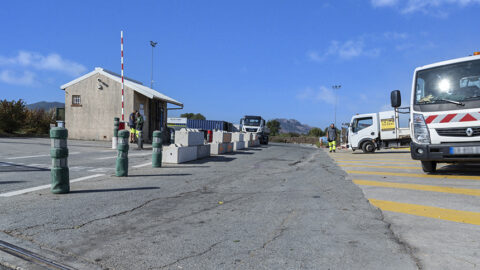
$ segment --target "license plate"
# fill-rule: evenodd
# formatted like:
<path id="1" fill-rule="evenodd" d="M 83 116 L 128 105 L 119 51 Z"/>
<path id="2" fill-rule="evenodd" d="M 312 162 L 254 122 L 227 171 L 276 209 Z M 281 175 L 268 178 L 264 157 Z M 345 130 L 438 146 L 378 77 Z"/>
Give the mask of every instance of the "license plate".
<path id="1" fill-rule="evenodd" d="M 464 155 L 475 154 L 480 154 L 480 147 L 478 146 L 472 146 L 468 147 L 450 147 L 450 154 Z"/>

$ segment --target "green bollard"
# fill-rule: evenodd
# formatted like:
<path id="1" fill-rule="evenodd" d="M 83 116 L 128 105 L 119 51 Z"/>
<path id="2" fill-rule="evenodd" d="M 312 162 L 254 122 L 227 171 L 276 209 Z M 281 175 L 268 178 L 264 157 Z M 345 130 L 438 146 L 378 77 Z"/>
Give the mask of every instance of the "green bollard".
<path id="1" fill-rule="evenodd" d="M 120 120 L 118 117 L 114 117 L 114 126 L 113 137 L 118 137 L 119 126 Z"/>
<path id="2" fill-rule="evenodd" d="M 114 125 L 112 141 L 112 149 L 117 149 L 118 139 L 119 121 L 121 120 L 117 117 L 114 117 Z"/>
<path id="3" fill-rule="evenodd" d="M 152 153 L 152 166 L 153 168 L 157 168 L 161 167 L 162 163 L 162 132 L 160 131 L 155 131 L 153 132 Z"/>
<path id="4" fill-rule="evenodd" d="M 60 194 L 69 193 L 70 189 L 69 180 L 68 155 L 67 140 L 68 134 L 68 130 L 62 127 L 54 127 L 50 129 L 51 147 L 50 154 L 52 159 L 51 178 L 51 192 L 55 194 Z"/>
<path id="5" fill-rule="evenodd" d="M 116 162 L 116 176 L 120 177 L 124 177 L 128 176 L 128 162 L 129 138 L 130 134 L 129 131 L 125 130 L 120 130 L 118 133 L 118 147 L 117 145 L 118 152 Z"/>

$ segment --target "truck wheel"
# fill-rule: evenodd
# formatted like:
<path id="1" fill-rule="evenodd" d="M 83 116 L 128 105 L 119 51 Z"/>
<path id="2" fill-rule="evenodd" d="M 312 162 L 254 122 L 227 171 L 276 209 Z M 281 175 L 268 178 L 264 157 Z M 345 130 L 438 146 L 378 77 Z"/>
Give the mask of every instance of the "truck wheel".
<path id="1" fill-rule="evenodd" d="M 421 161 L 422 166 L 422 170 L 426 173 L 435 173 L 436 171 L 437 162 L 433 161 Z"/>
<path id="2" fill-rule="evenodd" d="M 362 149 L 364 153 L 371 153 L 375 152 L 375 148 L 374 144 L 370 141 L 368 141 L 363 144 Z"/>

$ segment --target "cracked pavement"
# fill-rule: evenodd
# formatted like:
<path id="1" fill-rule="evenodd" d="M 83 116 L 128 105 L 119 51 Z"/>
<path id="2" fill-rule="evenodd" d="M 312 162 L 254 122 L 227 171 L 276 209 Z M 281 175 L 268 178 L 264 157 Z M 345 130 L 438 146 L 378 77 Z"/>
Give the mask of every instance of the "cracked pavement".
<path id="1" fill-rule="evenodd" d="M 418 269 L 415 259 L 402 242 L 395 238 L 379 211 L 368 203 L 362 192 L 323 151 L 310 146 L 273 144 L 218 157 L 154 169 L 147 167 L 130 170 L 130 178 L 119 178 L 109 175 L 71 184 L 72 193 L 65 195 L 55 195 L 43 190 L 7 198 L 0 198 L 0 239 L 33 251 L 77 269 L 387 269 Z M 0 260 L 15 264 L 15 259 L 0 252 Z"/>

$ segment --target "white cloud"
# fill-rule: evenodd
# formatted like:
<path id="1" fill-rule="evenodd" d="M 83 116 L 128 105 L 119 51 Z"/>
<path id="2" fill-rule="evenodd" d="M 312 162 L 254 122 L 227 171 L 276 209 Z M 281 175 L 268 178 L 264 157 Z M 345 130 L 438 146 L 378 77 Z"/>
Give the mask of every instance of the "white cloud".
<path id="1" fill-rule="evenodd" d="M 20 75 L 10 70 L 4 70 L 0 72 L 0 82 L 17 85 L 32 86 L 36 84 L 35 79 L 35 75 L 34 73 L 29 71 L 25 71 Z"/>
<path id="2" fill-rule="evenodd" d="M 316 51 L 311 51 L 307 52 L 307 57 L 310 61 L 317 62 L 322 62 L 327 58 L 331 56 L 337 57 L 343 60 L 349 60 L 360 56 L 375 57 L 379 56 L 380 52 L 380 48 L 366 49 L 364 38 L 360 37 L 361 38 L 353 39 L 342 42 L 335 40 L 331 41 L 330 45 L 325 52 L 321 54 Z"/>
<path id="3" fill-rule="evenodd" d="M 398 0 L 371 0 L 371 4 L 375 7 L 393 6 L 397 4 L 398 2 Z"/>
<path id="4" fill-rule="evenodd" d="M 59 54 L 53 53 L 47 55 L 43 55 L 39 53 L 26 51 L 20 51 L 17 56 L 12 57 L 8 57 L 0 56 L 0 65 L 9 66 L 18 66 L 30 68 L 34 68 L 40 70 L 48 70 L 61 72 L 73 76 L 79 76 L 87 70 L 86 67 L 80 64 L 73 61 L 62 58 Z"/>
<path id="5" fill-rule="evenodd" d="M 315 89 L 315 88 L 308 87 L 297 95 L 297 99 L 302 100 L 309 100 L 315 102 L 322 102 L 333 105 L 335 102 L 335 94 L 332 89 L 322 86 L 319 87 Z"/>
<path id="6" fill-rule="evenodd" d="M 324 56 L 320 56 L 318 52 L 314 51 L 309 51 L 308 53 L 307 51 L 307 56 L 310 61 L 319 62 L 323 61 L 325 57 Z"/>
<path id="7" fill-rule="evenodd" d="M 371 5 L 374 7 L 398 7 L 401 13 L 408 14 L 410 13 L 421 12 L 426 14 L 430 14 L 443 17 L 447 17 L 447 11 L 443 7 L 448 5 L 453 6 L 463 7 L 474 4 L 480 4 L 480 0 L 371 0 Z"/>
<path id="8" fill-rule="evenodd" d="M 408 38 L 408 34 L 407 33 L 403 33 L 391 31 L 392 32 L 386 32 L 382 35 L 388 40 L 403 40 Z"/>

